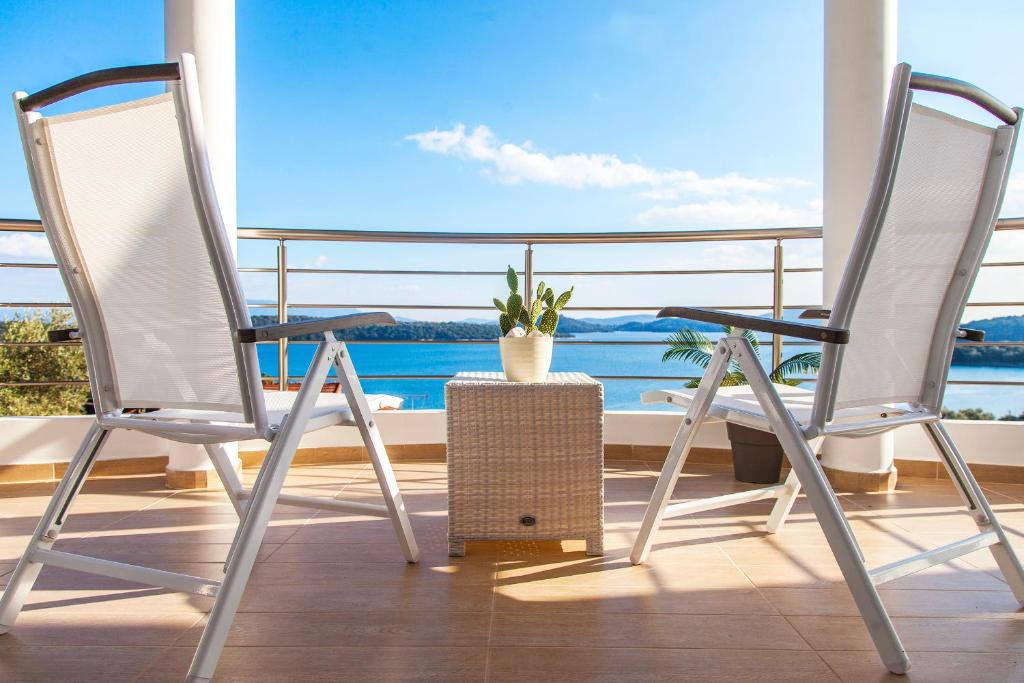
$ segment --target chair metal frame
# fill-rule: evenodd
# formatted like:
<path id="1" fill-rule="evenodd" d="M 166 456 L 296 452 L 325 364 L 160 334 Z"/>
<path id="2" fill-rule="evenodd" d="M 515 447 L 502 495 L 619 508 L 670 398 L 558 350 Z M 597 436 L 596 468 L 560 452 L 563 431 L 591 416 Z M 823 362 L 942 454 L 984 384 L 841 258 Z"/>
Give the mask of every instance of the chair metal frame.
<path id="1" fill-rule="evenodd" d="M 51 340 L 81 338 L 84 345 L 97 415 L 62 478 L 0 600 L 0 634 L 11 630 L 44 564 L 216 598 L 188 675 L 188 681 L 208 681 L 213 675 L 276 504 L 390 518 L 405 560 L 418 562 L 419 552 L 403 500 L 377 425 L 344 343 L 336 339 L 332 331 L 365 325 L 394 324 L 394 319 L 386 313 L 367 313 L 253 328 L 217 202 L 207 158 L 194 57 L 183 53 L 179 62 L 107 69 L 74 78 L 31 95 L 15 93 L 14 100 L 35 200 L 81 329 L 51 334 Z M 67 253 L 52 232 L 64 221 L 42 176 L 50 170 L 31 133 L 32 123 L 42 118 L 37 109 L 87 90 L 120 83 L 166 81 L 175 95 L 191 190 L 202 231 L 232 328 L 244 422 L 163 420 L 123 411 L 126 407 L 117 395 L 106 339 L 93 293 L 72 255 Z M 133 429 L 180 442 L 203 444 L 240 520 L 225 564 L 223 580 L 218 581 L 53 550 L 69 510 L 112 431 L 119 428 Z M 281 494 L 286 474 L 333 365 L 351 416 L 336 423 L 358 428 L 384 497 L 383 504 Z M 301 335 L 318 335 L 321 339 L 290 410 L 279 424 L 269 424 L 254 343 Z M 222 444 L 261 438 L 271 443 L 252 489 L 244 488 Z"/>
<path id="2" fill-rule="evenodd" d="M 864 214 L 832 309 L 805 312 L 804 318 L 828 318 L 824 326 L 685 307 L 664 308 L 657 316 L 690 319 L 733 326 L 736 330 L 717 342 L 712 361 L 692 396 L 669 391 L 644 394 L 645 402 L 664 401 L 687 409 L 670 450 L 630 554 L 634 565 L 647 560 L 655 534 L 663 519 L 757 500 L 776 499 L 766 527 L 769 534 L 780 530 L 802 488 L 824 533 L 882 660 L 893 674 L 908 672 L 911 663 L 877 591 L 877 586 L 988 547 L 1017 600 L 1024 606 L 1024 570 L 975 478 L 941 421 L 941 408 L 953 347 L 958 338 L 981 339 L 978 331 L 959 329 L 959 322 L 993 230 L 1005 190 L 1023 111 L 1006 105 L 978 87 L 954 79 L 912 72 L 908 64 L 899 64 L 894 73 L 878 163 Z M 996 128 L 977 208 L 951 284 L 946 291 L 930 350 L 920 400 L 897 412 L 839 421 L 835 405 L 844 345 L 849 342 L 854 308 L 885 219 L 910 112 L 913 90 L 926 90 L 968 99 L 1004 122 Z M 908 424 L 922 425 L 979 530 L 978 534 L 870 570 L 841 506 L 816 456 L 825 436 L 852 437 L 875 434 Z M 715 410 L 715 397 L 731 362 L 740 364 L 768 424 L 760 428 L 775 432 L 793 468 L 783 484 L 676 504 L 669 502 L 697 431 L 709 414 L 726 415 L 726 410 Z M 751 330 L 823 343 L 823 356 L 810 418 L 804 425 L 791 413 L 742 331 Z"/>

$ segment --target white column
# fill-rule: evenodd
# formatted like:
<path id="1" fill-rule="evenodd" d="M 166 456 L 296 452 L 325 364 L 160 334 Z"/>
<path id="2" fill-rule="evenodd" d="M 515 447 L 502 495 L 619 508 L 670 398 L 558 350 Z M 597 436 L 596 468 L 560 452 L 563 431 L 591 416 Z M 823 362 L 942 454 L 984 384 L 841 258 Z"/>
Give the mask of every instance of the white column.
<path id="1" fill-rule="evenodd" d="M 862 214 L 875 166 L 890 81 L 897 57 L 897 0 L 824 0 L 824 178 L 823 300 L 828 307 L 832 303 Z M 882 436 L 860 439 L 830 439 L 826 441 L 822 464 L 831 469 L 851 472 L 884 474 L 893 471 L 893 436 L 891 432 Z"/>
<path id="2" fill-rule="evenodd" d="M 235 0 L 164 0 L 165 59 L 169 62 L 176 61 L 183 52 L 194 54 L 196 61 L 208 152 L 215 188 L 231 245 L 236 246 L 237 216 L 236 175 L 235 19 Z M 182 472 L 212 470 L 212 465 L 201 446 L 171 443 L 168 470 Z M 232 445 L 229 452 L 237 462 L 237 447 Z"/>

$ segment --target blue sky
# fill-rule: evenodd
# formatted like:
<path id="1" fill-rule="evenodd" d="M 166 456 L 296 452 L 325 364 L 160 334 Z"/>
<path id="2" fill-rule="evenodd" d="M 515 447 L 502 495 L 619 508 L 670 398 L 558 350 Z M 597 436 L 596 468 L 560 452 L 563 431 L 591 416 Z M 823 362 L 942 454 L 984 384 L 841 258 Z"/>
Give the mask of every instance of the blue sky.
<path id="1" fill-rule="evenodd" d="M 239 223 L 250 226 L 457 230 L 590 230 L 819 224 L 821 183 L 822 6 L 819 0 L 760 2 L 239 2 L 237 8 Z M 113 65 L 162 60 L 162 2 L 91 2 L 0 3 L 0 87 L 32 91 L 81 72 Z M 1017 66 L 1024 3 L 903 0 L 900 4 L 899 57 L 923 71 L 953 75 L 977 82 L 1011 103 L 1024 103 L 1024 83 Z M 770 264 L 767 244 L 663 247 L 538 248 L 537 267 L 642 268 Z M 579 282 L 580 304 L 765 303 L 771 291 L 758 275 L 739 280 L 642 278 Z M 502 282 L 451 280 L 295 277 L 291 297 L 311 302 L 366 301 L 486 302 Z M 293 246 L 294 265 L 500 268 L 522 258 L 518 249 L 473 247 L 418 248 Z M 12 114 L 0 112 L 0 216 L 35 217 Z M 51 300 L 61 294 L 53 273 L 0 273 L 0 300 Z M 821 282 L 814 276 L 793 276 L 787 283 L 787 303 L 818 303 Z M 0 260 L 43 259 L 37 245 L 0 237 Z M 152 85 L 81 97 L 75 106 L 88 106 L 155 90 Z M 793 264 L 819 264 L 820 244 L 791 244 L 787 258 Z M 1004 234 L 993 247 L 994 258 L 1024 258 L 1024 241 Z M 242 244 L 240 258 L 245 265 L 270 265 L 271 246 Z M 1007 273 L 979 284 L 978 297 L 1007 299 Z M 1024 215 L 1024 178 L 1018 175 L 1004 215 Z M 256 275 L 245 282 L 251 298 L 273 298 L 273 282 Z M 1024 279 L 1014 275 L 1018 295 Z"/>

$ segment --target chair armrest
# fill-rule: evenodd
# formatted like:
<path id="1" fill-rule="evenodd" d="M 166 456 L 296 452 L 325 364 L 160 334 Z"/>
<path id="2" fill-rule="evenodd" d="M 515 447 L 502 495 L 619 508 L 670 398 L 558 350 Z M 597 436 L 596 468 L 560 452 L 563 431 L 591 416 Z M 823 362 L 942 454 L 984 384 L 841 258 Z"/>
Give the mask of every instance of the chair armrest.
<path id="1" fill-rule="evenodd" d="M 959 328 L 956 335 L 957 339 L 961 339 L 972 342 L 983 342 L 985 338 L 985 331 L 976 329 L 964 328 Z"/>
<path id="2" fill-rule="evenodd" d="M 52 330 L 48 331 L 47 336 L 49 342 L 53 343 L 75 341 L 81 341 L 81 336 L 77 328 L 68 328 L 70 329 Z"/>
<path id="3" fill-rule="evenodd" d="M 678 307 L 667 307 L 658 312 L 657 318 L 673 317 L 720 324 L 767 333 L 835 344 L 845 344 L 849 342 L 850 332 L 844 329 L 793 322 L 700 308 Z"/>
<path id="4" fill-rule="evenodd" d="M 831 314 L 831 309 L 823 308 L 813 308 L 804 310 L 799 316 L 800 319 L 823 319 L 827 320 Z"/>
<path id="5" fill-rule="evenodd" d="M 393 325 L 397 323 L 390 314 L 381 312 L 359 313 L 334 317 L 240 329 L 238 331 L 238 338 L 241 343 L 253 343 L 259 341 L 274 341 L 284 338 L 312 334 L 323 333 L 331 331 L 373 325 Z"/>

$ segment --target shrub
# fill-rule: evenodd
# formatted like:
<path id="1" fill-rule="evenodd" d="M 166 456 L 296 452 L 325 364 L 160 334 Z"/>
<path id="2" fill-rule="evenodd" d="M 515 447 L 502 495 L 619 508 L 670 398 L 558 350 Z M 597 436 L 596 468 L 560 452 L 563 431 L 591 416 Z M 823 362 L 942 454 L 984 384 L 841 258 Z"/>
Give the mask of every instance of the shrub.
<path id="1" fill-rule="evenodd" d="M 966 408 L 958 410 L 943 408 L 941 413 L 942 419 L 965 420 L 995 420 L 995 415 L 980 408 Z"/>
<path id="2" fill-rule="evenodd" d="M 0 346 L 0 382 L 30 382 L 80 380 L 87 376 L 84 352 L 80 346 L 55 346 Z M 0 416 L 14 416 L 82 414 L 89 395 L 88 385 L 66 386 L 18 387 L 0 387 Z M 46 313 L 17 314 L 11 319 L 0 322 L 0 340 L 7 342 L 46 342 L 48 330 L 72 328 L 74 324 L 70 311 L 54 309 Z"/>

